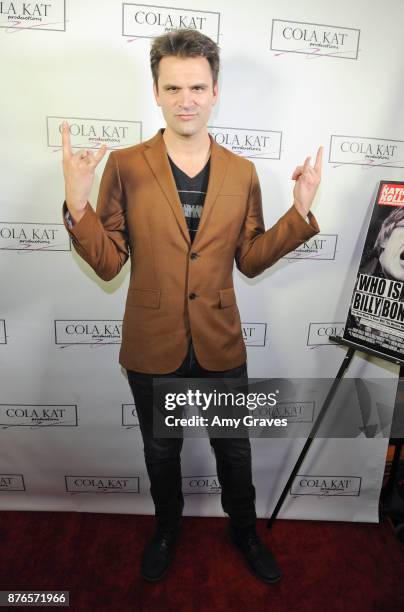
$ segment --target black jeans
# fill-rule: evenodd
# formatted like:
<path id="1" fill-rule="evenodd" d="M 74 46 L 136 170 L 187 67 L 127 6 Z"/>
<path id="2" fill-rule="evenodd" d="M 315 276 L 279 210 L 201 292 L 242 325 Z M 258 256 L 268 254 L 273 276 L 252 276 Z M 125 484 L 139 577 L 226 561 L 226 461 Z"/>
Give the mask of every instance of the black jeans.
<path id="1" fill-rule="evenodd" d="M 134 398 L 144 445 L 145 462 L 151 485 L 150 490 L 155 506 L 155 512 L 158 523 L 163 526 L 173 526 L 181 516 L 184 504 L 182 491 L 181 460 L 180 455 L 183 443 L 183 438 L 154 438 L 153 433 L 153 420 L 152 401 L 153 379 L 160 376 L 198 378 L 247 378 L 247 368 L 245 363 L 233 369 L 217 372 L 206 370 L 198 363 L 191 340 L 187 355 L 181 366 L 174 372 L 167 374 L 145 374 L 127 370 L 129 382 Z M 221 487 L 221 500 L 224 511 L 229 515 L 232 525 L 236 528 L 252 527 L 256 522 L 255 501 L 255 490 L 252 481 L 250 442 L 248 438 L 210 438 L 210 443 L 215 453 L 218 477 Z"/>

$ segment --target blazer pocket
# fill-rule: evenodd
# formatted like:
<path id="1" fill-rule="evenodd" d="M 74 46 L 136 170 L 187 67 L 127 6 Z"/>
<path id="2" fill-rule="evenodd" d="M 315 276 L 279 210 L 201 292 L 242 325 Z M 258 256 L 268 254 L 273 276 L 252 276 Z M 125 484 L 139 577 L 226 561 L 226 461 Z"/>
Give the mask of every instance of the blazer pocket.
<path id="1" fill-rule="evenodd" d="M 160 306 L 160 290 L 151 290 L 141 289 L 129 288 L 128 292 L 127 301 L 127 305 L 132 306 L 138 306 L 148 308 L 153 308 L 158 309 Z"/>
<path id="2" fill-rule="evenodd" d="M 235 292 L 233 287 L 219 290 L 220 300 L 220 306 L 221 308 L 225 308 L 233 305 L 236 304 L 236 297 Z"/>

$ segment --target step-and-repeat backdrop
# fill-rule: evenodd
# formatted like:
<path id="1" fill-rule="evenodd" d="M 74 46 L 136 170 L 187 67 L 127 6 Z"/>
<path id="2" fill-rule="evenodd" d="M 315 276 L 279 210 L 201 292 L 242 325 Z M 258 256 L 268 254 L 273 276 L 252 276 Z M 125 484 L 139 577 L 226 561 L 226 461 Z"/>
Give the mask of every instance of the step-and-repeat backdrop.
<path id="1" fill-rule="evenodd" d="M 208 126 L 217 142 L 254 161 L 262 186 L 265 220 L 268 227 L 292 204 L 292 170 L 322 144 L 325 149 L 323 178 L 314 209 L 322 232 L 254 280 L 235 272 L 235 284 L 246 343 L 250 377 L 333 378 L 347 350 L 329 343 L 328 337 L 342 331 L 379 179 L 402 180 L 404 175 L 404 143 L 402 77 L 404 72 L 403 5 L 399 0 L 370 4 L 364 0 L 335 2 L 255 0 L 246 3 L 206 0 L 159 1 L 158 5 L 105 0 L 49 0 L 45 3 L 0 1 L 0 32 L 2 67 L 0 234 L 0 505 L 1 509 L 63 510 L 126 513 L 153 513 L 135 408 L 125 374 L 117 362 L 128 279 L 128 263 L 117 278 L 106 284 L 74 253 L 61 217 L 64 189 L 61 162 L 60 123 L 69 120 L 73 147 L 96 147 L 105 142 L 111 150 L 129 146 L 150 138 L 164 123 L 152 94 L 149 52 L 152 37 L 176 27 L 196 28 L 220 43 L 221 55 L 220 98 Z M 291 488 L 279 517 L 375 522 L 387 446 L 386 434 L 368 436 L 370 421 L 367 415 L 355 438 L 316 439 Z M 207 439 L 186 439 L 183 452 L 183 486 L 187 515 L 223 515 L 214 457 Z M 252 439 L 258 516 L 270 515 L 304 441 L 303 439 Z M 348 376 L 397 379 L 398 367 L 357 353 Z M 310 421 L 318 408 L 302 400 L 286 407 L 290 417 Z M 91 202 L 95 205 L 103 165 L 97 171 Z"/>

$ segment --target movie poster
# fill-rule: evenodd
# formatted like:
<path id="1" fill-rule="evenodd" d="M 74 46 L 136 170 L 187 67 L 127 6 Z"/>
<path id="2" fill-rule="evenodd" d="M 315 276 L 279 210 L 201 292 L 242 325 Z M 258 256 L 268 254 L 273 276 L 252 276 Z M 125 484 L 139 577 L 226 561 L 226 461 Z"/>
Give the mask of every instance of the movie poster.
<path id="1" fill-rule="evenodd" d="M 376 351 L 383 356 L 404 362 L 404 182 L 390 181 L 381 181 L 379 187 L 366 239 L 345 327 L 343 338 L 359 345 Z"/>

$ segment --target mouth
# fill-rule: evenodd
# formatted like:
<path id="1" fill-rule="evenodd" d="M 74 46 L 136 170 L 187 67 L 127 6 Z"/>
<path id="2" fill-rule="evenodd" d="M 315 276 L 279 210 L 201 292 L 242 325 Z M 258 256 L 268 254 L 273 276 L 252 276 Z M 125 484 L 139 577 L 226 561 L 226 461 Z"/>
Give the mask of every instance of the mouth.
<path id="1" fill-rule="evenodd" d="M 187 121 L 197 116 L 195 114 L 191 115 L 182 114 L 178 114 L 177 117 L 181 119 Z"/>

